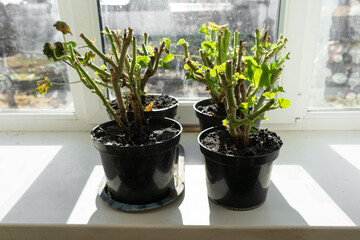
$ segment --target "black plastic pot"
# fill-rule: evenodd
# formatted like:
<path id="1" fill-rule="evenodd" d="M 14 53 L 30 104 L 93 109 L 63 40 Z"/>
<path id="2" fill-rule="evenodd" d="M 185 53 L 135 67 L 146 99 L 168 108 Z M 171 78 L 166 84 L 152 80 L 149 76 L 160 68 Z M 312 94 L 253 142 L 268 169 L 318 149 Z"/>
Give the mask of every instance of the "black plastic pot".
<path id="1" fill-rule="evenodd" d="M 208 128 L 216 126 L 222 126 L 222 121 L 226 118 L 225 114 L 224 116 L 214 116 L 204 113 L 198 109 L 201 106 L 207 106 L 212 104 L 211 99 L 204 99 L 194 103 L 193 107 L 195 111 L 197 118 L 199 119 L 200 129 L 202 131 Z"/>
<path id="2" fill-rule="evenodd" d="M 202 106 L 208 106 L 212 104 L 211 99 L 204 99 L 194 103 L 193 107 L 195 111 L 197 118 L 199 119 L 200 131 L 202 131 L 208 128 L 217 126 L 221 126 L 223 125 L 223 121 L 226 117 L 225 112 L 223 116 L 214 116 L 203 112 L 199 110 L 199 107 Z M 256 128 L 260 126 L 260 121 L 256 121 L 255 124 Z"/>
<path id="3" fill-rule="evenodd" d="M 270 183 L 270 179 L 273 162 L 279 154 L 279 149 L 273 152 L 265 155 L 257 156 L 243 156 L 227 155 L 209 150 L 201 142 L 204 137 L 211 132 L 220 129 L 227 130 L 223 127 L 212 127 L 201 132 L 198 137 L 201 152 L 202 152 L 205 158 L 206 176 L 208 198 L 215 203 L 234 210 L 247 210 L 255 208 L 261 205 L 265 202 Z"/>
<path id="4" fill-rule="evenodd" d="M 177 121 L 168 118 L 154 119 L 150 120 L 150 126 L 154 129 L 160 129 L 174 125 L 180 132 L 172 138 L 162 142 L 146 146 L 109 146 L 97 141 L 93 137 L 93 142 L 95 147 L 100 153 L 103 166 L 107 181 L 107 187 L 112 199 L 121 203 L 134 204 L 145 204 L 159 201 L 168 196 L 170 186 L 173 179 L 173 168 L 177 155 L 176 147 L 180 140 L 180 136 L 182 131 L 182 127 Z M 91 136 L 95 129 L 100 127 L 105 128 L 109 125 L 116 123 L 112 121 L 99 125 L 93 129 Z"/>
<path id="5" fill-rule="evenodd" d="M 154 109 L 151 111 L 145 111 L 144 113 L 146 118 L 163 118 L 167 117 L 168 118 L 172 118 L 172 119 L 176 116 L 177 112 L 178 104 L 179 106 L 178 101 L 175 97 L 168 95 L 171 98 L 175 101 L 176 101 L 176 104 L 175 104 L 170 107 L 159 109 Z M 133 113 L 131 110 L 127 112 L 127 113 L 129 120 L 133 119 Z M 147 96 L 160 96 L 163 94 L 147 94 Z M 111 120 L 113 120 L 113 117 L 109 114 Z M 116 107 L 117 109 L 117 104 L 115 101 Z"/>
<path id="6" fill-rule="evenodd" d="M 172 119 L 176 116 L 177 112 L 178 105 L 179 105 L 178 101 L 175 97 L 168 95 L 169 97 L 173 98 L 176 102 L 177 103 L 171 106 L 171 107 L 160 109 L 153 109 L 152 111 L 144 112 L 146 118 L 150 118 L 148 117 L 155 118 L 163 118 L 167 117 L 168 118 L 172 118 Z M 161 96 L 161 94 L 146 94 L 148 95 L 157 96 Z"/>

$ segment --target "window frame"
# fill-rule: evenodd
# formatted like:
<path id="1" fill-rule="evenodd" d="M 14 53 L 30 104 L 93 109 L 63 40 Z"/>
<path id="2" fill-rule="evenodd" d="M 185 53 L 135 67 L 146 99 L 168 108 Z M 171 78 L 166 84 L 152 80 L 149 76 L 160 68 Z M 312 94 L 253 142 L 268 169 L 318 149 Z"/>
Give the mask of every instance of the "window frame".
<path id="1" fill-rule="evenodd" d="M 309 90 L 311 84 L 313 60 L 315 56 L 315 48 L 321 8 L 321 0 L 315 0 L 292 1 L 282 0 L 280 3 L 278 27 L 278 31 L 289 39 L 287 50 L 291 52 L 291 61 L 287 62 L 279 83 L 288 91 L 283 95 L 292 101 L 291 107 L 287 110 L 268 112 L 269 121 L 262 121 L 262 126 L 277 130 L 360 130 L 360 124 L 356 124 L 360 118 L 360 111 L 330 111 L 324 112 L 308 111 L 309 99 Z M 33 111 L 15 113 L 11 112 L 0 112 L 0 131 L 87 131 L 97 124 L 108 120 L 106 112 L 100 100 L 85 87 L 80 84 L 70 84 L 74 105 L 74 112 L 64 111 L 46 113 Z M 97 39 L 95 43 L 98 48 L 102 48 L 99 9 L 99 2 L 95 0 L 58 0 L 60 19 L 70 24 L 74 40 L 81 42 L 79 35 L 82 32 Z M 176 119 L 183 125 L 199 125 L 193 109 L 194 100 L 181 99 Z M 69 68 L 69 81 L 77 80 L 77 74 Z M 81 11 L 74 10 L 81 9 Z"/>
<path id="2" fill-rule="evenodd" d="M 279 29 L 289 40 L 287 48 L 290 53 L 291 60 L 287 63 L 279 83 L 286 89 L 286 97 L 292 101 L 290 108 L 278 114 L 269 117 L 269 121 L 263 125 L 273 127 L 283 130 L 359 130 L 360 110 L 354 111 L 343 110 L 337 111 L 308 111 L 309 105 L 310 93 L 309 91 L 313 75 L 313 69 L 317 39 L 317 35 L 321 14 L 322 0 L 314 0 L 292 1 L 282 0 L 281 5 L 280 22 Z"/>
<path id="3" fill-rule="evenodd" d="M 74 111 L 64 110 L 58 110 L 40 111 L 36 110 L 14 111 L 4 111 L 0 112 L 0 131 L 87 131 L 93 128 L 93 126 L 101 122 L 107 121 L 106 113 L 99 99 L 81 84 L 70 84 L 71 93 L 73 98 L 74 106 Z M 81 43 L 79 35 L 81 31 L 91 36 L 95 36 L 96 39 L 100 39 L 100 28 L 98 18 L 97 0 L 86 1 L 88 0 L 79 0 L 75 1 L 67 0 L 57 0 L 58 4 L 60 20 L 67 22 L 71 27 L 73 36 L 68 38 L 72 38 Z M 68 67 L 69 81 L 74 81 L 78 79 L 77 73 Z M 101 48 L 101 41 L 97 41 L 96 45 Z M 75 13 L 73 9 L 83 9 Z"/>

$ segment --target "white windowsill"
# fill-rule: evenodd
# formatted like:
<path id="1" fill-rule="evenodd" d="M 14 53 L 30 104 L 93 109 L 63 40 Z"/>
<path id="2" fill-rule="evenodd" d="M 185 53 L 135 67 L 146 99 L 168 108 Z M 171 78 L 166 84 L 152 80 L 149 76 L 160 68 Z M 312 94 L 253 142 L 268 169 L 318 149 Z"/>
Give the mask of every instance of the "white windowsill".
<path id="1" fill-rule="evenodd" d="M 306 239 L 360 239 L 360 191 L 358 187 L 360 180 L 360 132 L 293 132 L 283 131 L 278 133 L 282 137 L 284 145 L 273 169 L 272 181 L 265 204 L 254 210 L 242 212 L 227 210 L 208 201 L 206 191 L 204 161 L 196 141 L 197 133 L 183 133 L 181 143 L 185 148 L 186 170 L 185 194 L 170 205 L 150 211 L 138 213 L 126 213 L 114 210 L 101 201 L 96 195 L 97 187 L 103 175 L 99 154 L 93 147 L 89 133 L 83 132 L 51 133 L 53 132 L 0 133 L 0 188 L 1 192 L 0 205 L 0 239 L 110 239 L 114 238 L 137 239 L 146 236 L 147 239 L 234 239 L 240 235 L 249 239 L 295 239 L 299 237 Z"/>

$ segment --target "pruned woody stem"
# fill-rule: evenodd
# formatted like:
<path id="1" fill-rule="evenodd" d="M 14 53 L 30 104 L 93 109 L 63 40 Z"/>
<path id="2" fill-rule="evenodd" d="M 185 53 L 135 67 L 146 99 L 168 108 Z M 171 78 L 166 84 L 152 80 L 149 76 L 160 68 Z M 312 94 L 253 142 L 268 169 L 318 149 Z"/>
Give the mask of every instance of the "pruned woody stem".
<path id="1" fill-rule="evenodd" d="M 91 40 L 82 33 L 80 36 L 85 43 L 88 50 L 84 55 L 75 50 L 76 42 L 67 42 L 65 36 L 70 30 L 66 23 L 58 21 L 54 25 L 57 29 L 63 33 L 64 43 L 55 43 L 54 47 L 49 43 L 45 43 L 43 52 L 47 57 L 57 61 L 63 61 L 75 69 L 82 83 L 99 97 L 109 113 L 112 115 L 116 122 L 125 134 L 125 139 L 128 143 L 133 144 L 132 137 L 144 135 L 143 123 L 147 121 L 144 116 L 144 107 L 142 104 L 141 97 L 144 93 L 146 84 L 149 78 L 155 74 L 161 61 L 162 52 L 169 53 L 164 41 L 168 41 L 167 46 L 170 46 L 170 40 L 166 39 L 160 43 L 160 49 L 156 48 L 152 51 L 152 47 L 148 45 L 148 34 L 144 33 L 144 41 L 141 48 L 137 47 L 132 28 L 125 29 L 122 36 L 119 30 L 113 31 L 106 27 L 104 33 L 107 37 L 110 43 L 110 47 L 111 54 L 105 54 L 94 45 L 94 40 Z M 109 103 L 108 99 L 104 95 L 102 91 L 102 87 L 108 88 L 114 91 L 119 111 L 118 113 Z M 96 65 L 93 61 L 97 55 L 109 67 L 109 71 L 105 65 L 101 67 Z M 134 116 L 134 121 L 130 122 L 128 118 L 127 111 L 128 103 L 131 105 Z M 97 80 L 95 77 L 91 77 L 84 67 L 88 67 L 94 71 L 101 81 Z M 125 95 L 121 88 L 127 87 L 129 93 Z M 47 88 L 39 86 L 40 91 Z M 48 84 L 43 81 L 37 84 Z"/>
<path id="2" fill-rule="evenodd" d="M 185 55 L 184 59 L 187 78 L 205 83 L 214 103 L 225 106 L 227 117 L 224 122 L 230 134 L 235 138 L 236 142 L 239 146 L 247 146 L 249 142 L 250 131 L 255 122 L 264 118 L 264 112 L 280 108 L 286 108 L 291 104 L 289 100 L 282 98 L 276 98 L 276 94 L 283 91 L 282 87 L 277 87 L 276 83 L 280 76 L 283 69 L 282 66 L 289 55 L 289 53 L 279 57 L 269 64 L 267 63 L 278 55 L 285 46 L 287 39 L 281 36 L 274 45 L 270 43 L 270 36 L 268 30 L 255 30 L 255 45 L 252 49 L 253 55 L 246 55 L 244 50 L 246 43 L 239 39 L 239 32 L 235 31 L 233 35 L 233 42 L 230 48 L 231 37 L 231 33 L 228 29 L 228 25 L 219 26 L 213 23 L 209 23 L 209 26 L 203 25 L 199 32 L 205 34 L 205 39 L 199 52 L 201 62 L 192 60 L 188 51 L 188 44 L 184 39 L 180 40 L 178 44 L 183 47 Z"/>

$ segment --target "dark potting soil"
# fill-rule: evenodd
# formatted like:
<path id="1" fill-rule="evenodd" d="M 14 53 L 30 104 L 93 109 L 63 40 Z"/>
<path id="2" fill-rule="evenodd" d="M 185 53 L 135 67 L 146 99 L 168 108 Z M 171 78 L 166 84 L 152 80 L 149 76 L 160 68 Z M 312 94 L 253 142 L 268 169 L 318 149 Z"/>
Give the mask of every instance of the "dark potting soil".
<path id="1" fill-rule="evenodd" d="M 283 143 L 280 138 L 276 133 L 272 132 L 267 129 L 261 129 L 254 133 L 251 134 L 249 140 L 249 145 L 246 147 L 236 147 L 235 141 L 227 131 L 222 130 L 218 130 L 210 133 L 202 140 L 202 144 L 206 147 L 213 151 L 225 154 L 237 155 L 242 156 L 253 156 L 262 155 L 273 152 L 281 147 Z"/>
<path id="2" fill-rule="evenodd" d="M 146 124 L 144 124 L 144 130 L 145 134 L 138 136 L 133 136 L 131 144 L 126 140 L 125 135 L 122 131 L 118 125 L 114 124 L 113 125 L 109 125 L 105 128 L 99 127 L 92 133 L 93 138 L 99 142 L 104 144 L 108 146 L 140 146 L 151 145 L 156 143 L 165 141 L 172 138 L 178 134 L 179 130 L 174 126 L 158 129 L 153 129 Z"/>
<path id="3" fill-rule="evenodd" d="M 142 103 L 144 107 L 149 106 L 150 106 L 152 102 L 152 110 L 159 109 L 169 108 L 177 103 L 177 100 L 173 98 L 168 95 L 154 95 L 148 94 L 150 95 L 143 95 L 142 98 Z M 111 101 L 110 104 L 113 108 L 117 110 L 118 108 L 117 102 L 115 98 L 114 100 Z M 129 108 L 131 109 L 131 107 L 129 104 Z"/>
<path id="4" fill-rule="evenodd" d="M 220 108 L 217 104 L 210 104 L 212 105 L 202 106 L 198 106 L 197 110 L 198 109 L 201 113 L 207 114 L 213 116 L 226 116 L 225 106 L 224 108 L 223 104 Z"/>

